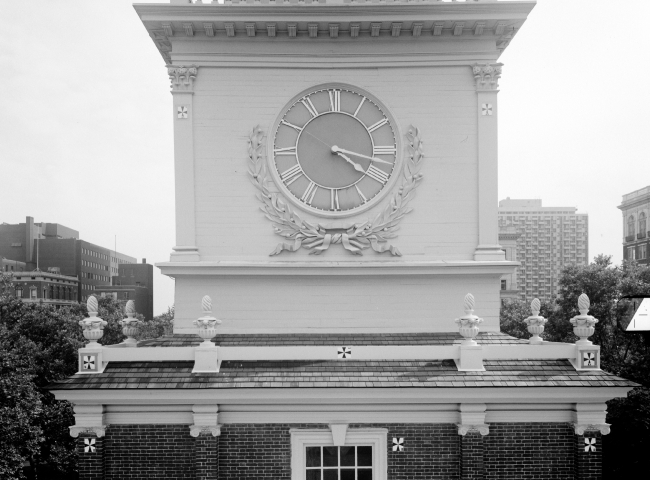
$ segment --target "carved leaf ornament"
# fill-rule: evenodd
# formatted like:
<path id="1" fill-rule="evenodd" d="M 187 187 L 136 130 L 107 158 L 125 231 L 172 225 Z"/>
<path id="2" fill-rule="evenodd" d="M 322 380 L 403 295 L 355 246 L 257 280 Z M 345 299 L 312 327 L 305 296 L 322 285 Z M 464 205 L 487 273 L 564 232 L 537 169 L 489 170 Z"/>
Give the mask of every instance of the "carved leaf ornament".
<path id="1" fill-rule="evenodd" d="M 395 256 L 401 256 L 399 250 L 388 241 L 396 237 L 400 220 L 412 210 L 408 205 L 415 195 L 415 190 L 424 176 L 420 171 L 424 156 L 420 134 L 417 128 L 410 126 L 406 135 L 407 141 L 408 157 L 404 163 L 402 184 L 395 192 L 386 206 L 373 218 L 369 218 L 365 221 L 333 230 L 304 219 L 276 192 L 270 190 L 271 185 L 264 157 L 264 134 L 259 127 L 255 127 L 250 135 L 248 148 L 249 162 L 248 171 L 252 182 L 259 191 L 257 197 L 263 205 L 261 209 L 272 224 L 276 234 L 285 238 L 287 242 L 279 243 L 270 256 L 277 255 L 284 251 L 294 252 L 302 248 L 310 250 L 310 254 L 321 254 L 334 244 L 341 244 L 345 250 L 355 255 L 362 255 L 363 250 L 369 248 L 379 253 L 389 252 Z"/>

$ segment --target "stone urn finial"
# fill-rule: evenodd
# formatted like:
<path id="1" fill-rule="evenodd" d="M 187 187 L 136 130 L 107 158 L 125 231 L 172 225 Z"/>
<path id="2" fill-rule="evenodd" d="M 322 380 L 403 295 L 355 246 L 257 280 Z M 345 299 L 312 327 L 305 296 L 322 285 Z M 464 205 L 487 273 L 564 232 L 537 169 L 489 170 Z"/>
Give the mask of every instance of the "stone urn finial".
<path id="1" fill-rule="evenodd" d="M 82 327 L 84 336 L 89 342 L 86 347 L 101 347 L 101 345 L 96 342 L 103 336 L 103 330 L 107 323 L 107 322 L 97 316 L 98 314 L 98 302 L 95 296 L 90 295 L 87 301 L 87 309 L 89 317 L 79 321 L 79 325 Z"/>
<path id="2" fill-rule="evenodd" d="M 217 326 L 221 324 L 221 320 L 217 319 L 212 316 L 212 302 L 210 297 L 206 295 L 202 299 L 201 303 L 203 316 L 193 321 L 194 325 L 198 327 L 198 335 L 204 340 L 201 346 L 214 346 L 214 343 L 210 341 L 217 334 Z"/>
<path id="3" fill-rule="evenodd" d="M 547 321 L 543 316 L 539 316 L 541 305 L 540 300 L 535 297 L 531 303 L 531 311 L 532 315 L 525 319 L 524 320 L 528 327 L 528 332 L 533 335 L 529 340 L 529 344 L 542 344 L 543 342 L 542 338 L 539 336 L 544 330 L 544 326 Z"/>
<path id="4" fill-rule="evenodd" d="M 584 293 L 579 296 L 578 303 L 578 308 L 581 314 L 569 319 L 573 327 L 574 334 L 580 338 L 580 340 L 576 342 L 576 345 L 590 345 L 594 344 L 587 338 L 594 334 L 595 329 L 594 327 L 598 320 L 592 316 L 588 314 L 590 303 L 589 297 Z"/>
<path id="5" fill-rule="evenodd" d="M 135 304 L 133 300 L 130 300 L 126 302 L 125 311 L 126 317 L 120 323 L 122 326 L 122 333 L 128 338 L 123 343 L 129 346 L 137 346 L 137 339 L 134 337 L 138 334 L 140 322 L 135 316 L 136 315 Z"/>
<path id="6" fill-rule="evenodd" d="M 465 315 L 453 321 L 459 326 L 459 332 L 465 339 L 462 343 L 462 345 L 478 345 L 473 339 L 479 334 L 479 326 L 484 320 L 473 314 L 475 304 L 475 300 L 472 294 L 468 293 L 464 298 L 464 307 Z"/>

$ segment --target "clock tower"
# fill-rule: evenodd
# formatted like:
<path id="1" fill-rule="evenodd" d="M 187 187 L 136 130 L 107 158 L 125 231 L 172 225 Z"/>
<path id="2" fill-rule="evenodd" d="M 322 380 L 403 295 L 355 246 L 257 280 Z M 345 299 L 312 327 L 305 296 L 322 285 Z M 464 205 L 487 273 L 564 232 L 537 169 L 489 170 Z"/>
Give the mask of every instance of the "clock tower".
<path id="1" fill-rule="evenodd" d="M 170 120 L 174 125 L 176 243 L 160 270 L 176 280 L 174 335 L 136 342 L 137 323 L 127 309 L 122 345 L 100 346 L 102 323 L 89 300 L 89 318 L 81 322 L 90 344 L 79 351 L 79 374 L 51 387 L 58 398 L 74 402 L 80 452 L 92 442 L 93 449 L 80 455 L 85 478 L 157 478 L 335 480 L 392 480 L 412 478 L 539 478 L 582 478 L 600 470 L 601 436 L 608 433 L 605 402 L 632 389 L 633 383 L 600 371 L 600 349 L 588 340 L 598 319 L 588 315 L 589 299 L 581 297 L 580 314 L 570 320 L 580 341 L 569 345 L 543 341 L 544 319 L 535 300 L 527 324 L 531 339 L 517 339 L 499 332 L 500 276 L 513 272 L 517 262 L 506 261 L 497 236 L 497 134 L 500 55 L 518 33 L 536 2 L 405 0 L 172 0 L 170 4 L 138 4 L 135 9 L 164 62 L 171 84 Z"/>

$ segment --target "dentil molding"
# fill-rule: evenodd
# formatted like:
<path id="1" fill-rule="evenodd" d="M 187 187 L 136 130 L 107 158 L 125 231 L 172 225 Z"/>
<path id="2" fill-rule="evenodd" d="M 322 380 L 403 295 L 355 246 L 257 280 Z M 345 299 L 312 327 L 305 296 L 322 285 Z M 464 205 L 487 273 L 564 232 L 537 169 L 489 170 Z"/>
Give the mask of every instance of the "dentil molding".
<path id="1" fill-rule="evenodd" d="M 196 65 L 186 66 L 181 65 L 177 66 L 171 65 L 167 65 L 167 69 L 171 85 L 172 93 L 179 92 L 193 92 L 193 84 L 198 72 L 198 68 Z"/>

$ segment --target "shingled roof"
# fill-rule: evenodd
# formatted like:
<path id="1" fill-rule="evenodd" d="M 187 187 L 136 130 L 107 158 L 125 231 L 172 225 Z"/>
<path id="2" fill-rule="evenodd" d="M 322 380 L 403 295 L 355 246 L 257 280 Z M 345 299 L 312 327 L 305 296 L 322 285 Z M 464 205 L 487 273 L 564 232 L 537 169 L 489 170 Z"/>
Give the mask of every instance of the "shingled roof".
<path id="1" fill-rule="evenodd" d="M 266 388 L 380 388 L 395 387 L 406 388 L 529 387 L 634 387 L 635 383 L 602 371 L 576 371 L 567 360 L 485 360 L 485 372 L 459 372 L 453 360 L 419 361 L 407 361 L 385 360 L 377 361 L 334 360 L 330 361 L 223 361 L 219 373 L 192 374 L 193 362 L 182 361 L 144 362 L 110 362 L 102 374 L 92 375 L 76 375 L 50 385 L 51 389 L 205 389 Z"/>

